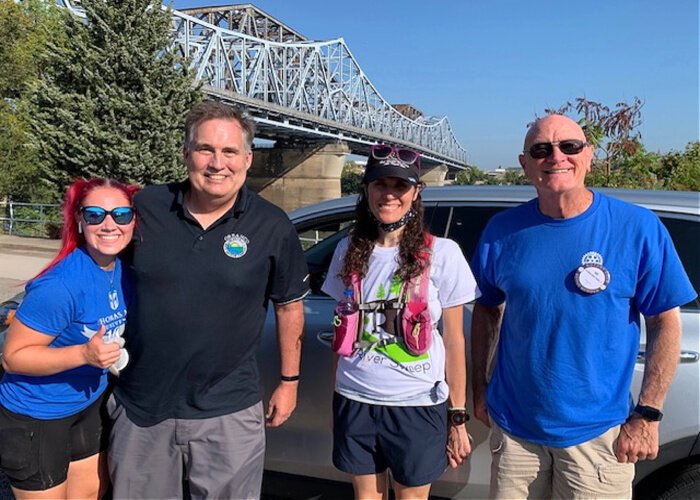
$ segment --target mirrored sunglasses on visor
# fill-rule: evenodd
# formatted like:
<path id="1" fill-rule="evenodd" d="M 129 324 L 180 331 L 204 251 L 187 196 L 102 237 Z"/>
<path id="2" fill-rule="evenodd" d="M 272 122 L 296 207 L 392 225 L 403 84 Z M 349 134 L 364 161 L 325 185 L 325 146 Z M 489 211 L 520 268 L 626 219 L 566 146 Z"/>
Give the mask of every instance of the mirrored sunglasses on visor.
<path id="1" fill-rule="evenodd" d="M 80 209 L 82 217 L 85 223 L 89 225 L 97 225 L 102 223 L 105 219 L 107 215 L 111 216 L 115 223 L 119 225 L 126 225 L 132 222 L 135 214 L 133 207 L 117 207 L 109 211 L 97 206 L 85 206 Z"/>
<path id="2" fill-rule="evenodd" d="M 566 155 L 578 155 L 588 144 L 587 142 L 576 139 L 569 139 L 556 142 L 550 142 L 536 143 L 531 145 L 529 149 L 522 152 L 530 155 L 532 158 L 541 159 L 549 157 L 553 153 L 555 145 L 560 151 Z"/>
<path id="3" fill-rule="evenodd" d="M 370 150 L 370 154 L 374 159 L 383 160 L 393 156 L 397 158 L 402 162 L 409 165 L 416 163 L 420 155 L 415 151 L 405 148 L 399 148 L 387 145 L 373 145 Z"/>

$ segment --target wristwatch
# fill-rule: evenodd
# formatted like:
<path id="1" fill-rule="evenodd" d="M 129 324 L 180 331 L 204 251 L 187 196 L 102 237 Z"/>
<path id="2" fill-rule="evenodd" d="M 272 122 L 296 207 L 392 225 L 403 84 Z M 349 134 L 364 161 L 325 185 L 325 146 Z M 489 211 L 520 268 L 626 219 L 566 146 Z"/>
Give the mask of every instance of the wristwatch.
<path id="1" fill-rule="evenodd" d="M 470 418 L 467 412 L 466 413 L 466 408 L 448 408 L 448 420 L 451 425 L 456 426 L 462 425 L 466 423 Z"/>
<path id="2" fill-rule="evenodd" d="M 663 417 L 663 413 L 658 409 L 648 406 L 637 404 L 634 409 L 633 412 L 640 416 L 644 419 L 652 422 L 661 421 Z"/>

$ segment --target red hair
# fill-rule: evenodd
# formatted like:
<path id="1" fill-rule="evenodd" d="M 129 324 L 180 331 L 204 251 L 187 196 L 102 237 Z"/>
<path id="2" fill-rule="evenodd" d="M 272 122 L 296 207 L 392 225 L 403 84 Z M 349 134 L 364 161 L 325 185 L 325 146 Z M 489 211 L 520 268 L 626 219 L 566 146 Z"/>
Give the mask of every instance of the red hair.
<path id="1" fill-rule="evenodd" d="M 84 236 L 79 233 L 76 216 L 80 211 L 83 201 L 92 190 L 105 187 L 117 189 L 123 192 L 131 205 L 133 202 L 133 198 L 140 188 L 134 185 L 127 185 L 112 179 L 100 178 L 94 178 L 88 180 L 80 179 L 76 180 L 68 187 L 62 207 L 63 221 L 61 248 L 58 253 L 48 265 L 32 279 L 38 278 L 54 267 L 77 247 L 85 242 Z"/>

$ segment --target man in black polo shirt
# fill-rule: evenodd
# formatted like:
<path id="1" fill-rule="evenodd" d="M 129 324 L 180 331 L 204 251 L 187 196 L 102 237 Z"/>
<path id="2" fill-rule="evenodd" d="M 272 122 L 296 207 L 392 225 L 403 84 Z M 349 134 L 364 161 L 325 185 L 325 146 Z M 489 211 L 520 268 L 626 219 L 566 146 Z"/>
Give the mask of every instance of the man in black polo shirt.
<path id="1" fill-rule="evenodd" d="M 188 113 L 183 154 L 189 179 L 181 183 L 147 187 L 135 199 L 139 221 L 133 249 L 135 299 L 128 312 L 127 344 L 132 361 L 121 374 L 109 407 L 113 421 L 109 462 L 115 498 L 181 498 L 183 469 L 193 497 L 259 498 L 264 458 L 264 424 L 275 428 L 289 418 L 296 404 L 303 324 L 302 298 L 308 293 L 306 264 L 296 232 L 285 213 L 246 188 L 246 173 L 251 164 L 254 123 L 235 108 L 212 102 L 203 102 Z M 274 305 L 281 356 L 281 379 L 264 413 L 259 385 L 256 352 L 270 299 Z"/>

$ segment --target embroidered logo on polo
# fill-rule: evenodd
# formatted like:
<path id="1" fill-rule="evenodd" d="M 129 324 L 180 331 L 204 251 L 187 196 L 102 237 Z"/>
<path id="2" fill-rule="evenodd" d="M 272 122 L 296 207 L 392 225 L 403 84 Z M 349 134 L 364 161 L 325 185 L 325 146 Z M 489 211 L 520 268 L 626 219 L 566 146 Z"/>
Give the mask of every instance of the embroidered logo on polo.
<path id="1" fill-rule="evenodd" d="M 232 258 L 241 258 L 247 253 L 249 241 L 244 235 L 232 233 L 224 237 L 223 251 L 226 255 Z"/>
<path id="2" fill-rule="evenodd" d="M 603 265 L 603 257 L 597 252 L 591 251 L 584 254 L 581 260 L 581 266 L 578 267 L 575 273 L 574 279 L 578 288 L 585 293 L 594 294 L 604 290 L 608 287 L 611 278 L 608 270 Z"/>

